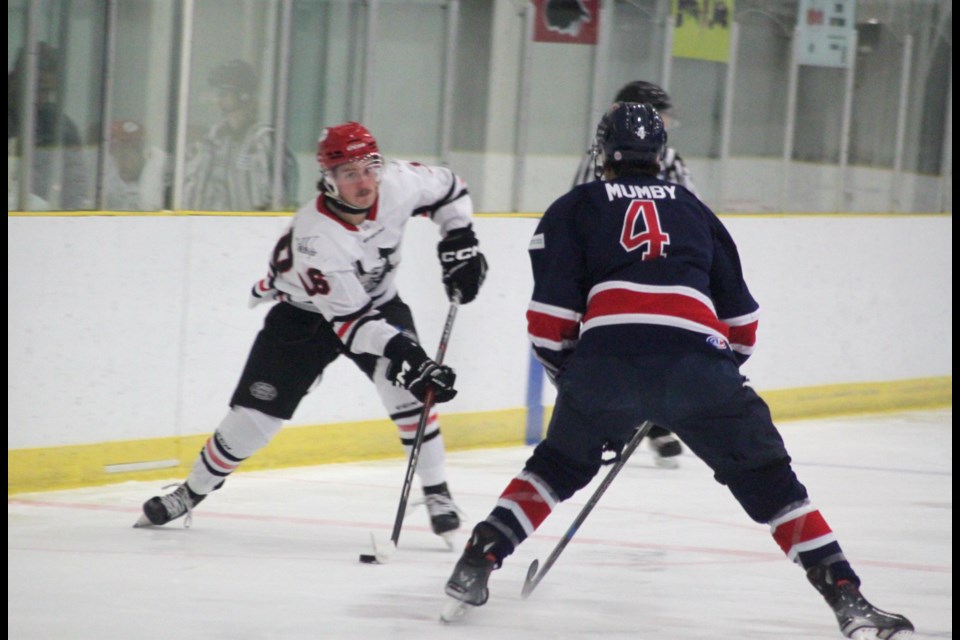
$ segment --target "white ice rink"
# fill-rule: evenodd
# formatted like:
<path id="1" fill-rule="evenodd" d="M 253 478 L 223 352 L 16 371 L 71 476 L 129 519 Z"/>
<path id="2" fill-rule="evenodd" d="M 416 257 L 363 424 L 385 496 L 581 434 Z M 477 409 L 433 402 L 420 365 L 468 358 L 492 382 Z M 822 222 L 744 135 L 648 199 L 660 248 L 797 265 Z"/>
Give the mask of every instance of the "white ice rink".
<path id="1" fill-rule="evenodd" d="M 159 529 L 132 529 L 143 501 L 160 491 L 162 483 L 134 483 L 69 491 L 18 495 L 8 499 L 8 637 L 18 640 L 261 639 L 466 639 L 663 638 L 667 639 L 840 638 L 833 615 L 796 566 L 786 561 L 765 527 L 751 522 L 700 461 L 686 453 L 677 471 L 656 469 L 645 445 L 634 456 L 531 598 L 522 601 L 519 593 L 530 561 L 547 557 L 600 480 L 563 504 L 490 580 L 491 600 L 456 627 L 437 623 L 445 597 L 441 591 L 456 559 L 429 530 L 423 506 L 409 512 L 393 562 L 382 565 L 360 565 L 357 554 L 370 551 L 369 534 L 389 539 L 406 463 L 403 459 L 237 474 L 195 511 L 192 529 L 183 529 L 181 520 Z M 863 592 L 877 606 L 907 615 L 917 627 L 916 638 L 952 638 L 952 409 L 786 423 L 780 425 L 798 473 L 863 580 Z M 509 480 L 518 472 L 531 449 L 519 448 L 450 453 L 448 459 L 450 487 L 469 518 L 457 538 L 458 551 L 473 523 L 486 515 Z"/>

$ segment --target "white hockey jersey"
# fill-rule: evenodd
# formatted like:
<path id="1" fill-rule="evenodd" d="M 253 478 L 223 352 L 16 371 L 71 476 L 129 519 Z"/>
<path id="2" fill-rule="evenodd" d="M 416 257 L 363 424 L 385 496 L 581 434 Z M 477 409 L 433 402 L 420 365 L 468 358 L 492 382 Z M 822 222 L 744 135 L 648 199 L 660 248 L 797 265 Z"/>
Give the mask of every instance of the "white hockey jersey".
<path id="1" fill-rule="evenodd" d="M 324 315 L 349 351 L 382 355 L 386 343 L 399 332 L 378 313 L 378 307 L 397 295 L 395 279 L 401 259 L 401 246 L 406 223 L 413 215 L 428 215 L 439 227 L 441 237 L 454 229 L 466 227 L 472 223 L 472 203 L 464 181 L 447 168 L 397 160 L 385 163 L 378 199 L 363 222 L 356 226 L 342 220 L 326 206 L 324 196 L 320 194 L 298 210 L 274 250 L 268 276 L 253 286 L 251 303 L 278 300 Z"/>

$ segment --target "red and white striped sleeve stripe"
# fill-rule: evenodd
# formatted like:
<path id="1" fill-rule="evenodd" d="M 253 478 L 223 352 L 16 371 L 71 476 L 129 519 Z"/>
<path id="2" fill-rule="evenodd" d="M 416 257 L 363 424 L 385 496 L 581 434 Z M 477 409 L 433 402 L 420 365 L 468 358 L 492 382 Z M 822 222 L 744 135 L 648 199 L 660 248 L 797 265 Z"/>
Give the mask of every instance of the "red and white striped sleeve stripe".
<path id="1" fill-rule="evenodd" d="M 747 356 L 751 355 L 754 351 L 760 310 L 758 309 L 752 313 L 731 318 L 726 318 L 721 321 L 729 326 L 729 341 L 734 351 L 740 354 Z"/>
<path id="2" fill-rule="evenodd" d="M 552 305 L 531 301 L 526 315 L 528 324 L 528 337 L 534 346 L 557 351 L 561 351 L 574 348 L 579 340 L 581 313 L 572 310 Z"/>

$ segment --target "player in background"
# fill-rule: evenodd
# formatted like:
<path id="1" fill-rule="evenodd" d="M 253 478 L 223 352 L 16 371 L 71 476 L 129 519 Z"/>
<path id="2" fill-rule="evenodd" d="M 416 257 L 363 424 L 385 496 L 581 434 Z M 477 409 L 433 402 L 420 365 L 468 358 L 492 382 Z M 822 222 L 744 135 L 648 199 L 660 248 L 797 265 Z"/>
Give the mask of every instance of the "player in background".
<path id="1" fill-rule="evenodd" d="M 137 526 L 163 525 L 186 514 L 188 526 L 192 509 L 246 460 L 274 437 L 330 363 L 342 354 L 353 361 L 373 383 L 409 455 L 428 386 L 434 387 L 436 402 L 447 402 L 456 395 L 454 370 L 433 361 L 419 344 L 410 308 L 401 300 L 395 283 L 406 222 L 414 215 L 430 216 L 442 235 L 438 247 L 447 295 L 466 304 L 475 299 L 488 268 L 472 226 L 472 202 L 465 183 L 447 168 L 397 160 L 385 162 L 371 133 L 361 124 L 350 122 L 325 129 L 319 140 L 318 158 L 321 175 L 317 194 L 299 209 L 272 251 L 268 276 L 252 286 L 251 305 L 276 301 L 254 343 L 226 416 L 201 450 L 187 479 L 172 493 L 147 500 Z M 434 533 L 445 535 L 460 527 L 459 516 L 446 482 L 445 450 L 435 409 L 429 416 L 417 469 Z"/>
<path id="2" fill-rule="evenodd" d="M 639 80 L 625 84 L 616 94 L 614 102 L 631 102 L 651 104 L 659 112 L 668 131 L 672 120 L 669 115 L 673 102 L 667 92 L 654 83 Z M 657 466 L 664 468 L 677 468 L 682 449 L 680 441 L 668 430 L 655 424 L 650 430 L 647 436 Z M 683 186 L 693 194 L 697 195 L 690 172 L 681 158 L 674 148 L 667 146 L 660 162 L 659 178 Z M 596 161 L 600 151 L 594 143 L 586 153 L 577 171 L 573 186 L 601 179 L 600 168 Z"/>
<path id="3" fill-rule="evenodd" d="M 251 65 L 242 60 L 232 60 L 215 67 L 209 77 L 209 85 L 216 93 L 217 104 L 223 119 L 211 127 L 206 136 L 191 147 L 186 162 L 184 189 L 184 208 L 196 210 L 235 211 L 261 211 L 272 209 L 274 150 L 277 143 L 274 127 L 259 120 L 257 102 L 257 77 Z M 293 207 L 297 204 L 299 176 L 296 161 L 289 149 L 284 148 L 282 172 L 282 207 Z"/>
<path id="4" fill-rule="evenodd" d="M 171 180 L 171 174 L 167 154 L 158 148 L 147 144 L 144 127 L 137 121 L 126 119 L 112 122 L 110 129 L 104 186 L 106 209 L 118 211 L 157 211 L 165 208 Z"/>
<path id="5" fill-rule="evenodd" d="M 905 617 L 875 609 L 859 592 L 860 581 L 827 523 L 792 470 L 790 458 L 765 402 L 748 385 L 738 369 L 753 351 L 759 308 L 745 283 L 736 244 L 715 214 L 687 190 L 656 177 L 667 138 L 662 120 L 651 104 L 614 103 L 601 121 L 596 135 L 604 179 L 576 187 L 553 203 L 542 218 L 529 247 L 535 286 L 527 314 L 532 343 L 559 389 L 546 439 L 536 447 L 520 473 L 508 484 L 487 519 L 477 524 L 445 588 L 455 611 L 487 602 L 489 576 L 548 516 L 555 506 L 586 486 L 599 471 L 604 448 L 619 451 L 637 426 L 647 420 L 670 427 L 714 472 L 716 480 L 727 487 L 752 520 L 770 525 L 773 538 L 790 560 L 800 565 L 835 613 L 843 635 L 853 638 L 902 638 L 914 629 Z"/>

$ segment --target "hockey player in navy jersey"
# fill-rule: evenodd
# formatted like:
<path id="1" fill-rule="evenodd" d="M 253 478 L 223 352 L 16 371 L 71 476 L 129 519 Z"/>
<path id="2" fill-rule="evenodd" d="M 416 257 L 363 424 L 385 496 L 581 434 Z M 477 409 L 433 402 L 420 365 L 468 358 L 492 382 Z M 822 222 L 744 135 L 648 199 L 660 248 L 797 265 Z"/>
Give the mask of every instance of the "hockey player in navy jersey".
<path id="1" fill-rule="evenodd" d="M 753 520 L 770 525 L 773 538 L 790 560 L 797 562 L 834 611 L 842 633 L 849 638 L 902 638 L 914 629 L 905 617 L 875 609 L 859 592 L 860 581 L 828 525 L 793 472 L 788 454 L 766 406 L 738 370 L 753 350 L 759 308 L 744 281 L 736 245 L 717 216 L 685 188 L 656 178 L 667 135 L 658 112 L 649 104 L 615 103 L 601 120 L 597 135 L 603 179 L 576 187 L 548 207 L 529 245 L 535 287 L 526 317 L 533 348 L 559 389 L 546 439 L 538 445 L 520 473 L 507 486 L 487 518 L 476 525 L 444 591 L 453 599 L 445 614 L 454 619 L 466 608 L 487 602 L 489 576 L 545 520 L 555 506 L 586 486 L 601 468 L 604 449 L 619 450 L 643 420 L 663 425 L 676 433 L 711 469 Z"/>
<path id="2" fill-rule="evenodd" d="M 670 129 L 670 118 L 667 114 L 673 110 L 672 101 L 668 93 L 658 85 L 647 81 L 637 80 L 625 84 L 616 94 L 613 102 L 626 102 L 649 103 L 660 113 L 666 129 Z M 647 440 L 654 455 L 654 461 L 658 467 L 671 469 L 679 466 L 678 461 L 682 451 L 682 446 L 678 439 L 661 425 L 653 425 L 647 435 Z M 693 194 L 697 195 L 690 172 L 679 154 L 673 147 L 667 146 L 660 160 L 659 178 L 683 186 Z M 573 186 L 601 179 L 600 171 L 601 167 L 595 162 L 600 150 L 593 143 L 579 165 Z"/>
<path id="3" fill-rule="evenodd" d="M 317 195 L 301 206 L 272 251 L 268 276 L 252 286 L 251 305 L 274 302 L 253 345 L 230 403 L 230 410 L 201 450 L 187 479 L 172 493 L 147 500 L 137 526 L 159 526 L 186 515 L 188 524 L 193 508 L 228 477 L 242 462 L 270 442 L 326 369 L 341 354 L 353 361 L 372 381 L 409 454 L 421 415 L 427 387 L 434 387 L 436 402 L 445 402 L 456 396 L 454 370 L 431 360 L 419 344 L 411 311 L 398 294 L 396 278 L 401 259 L 401 244 L 407 222 L 415 215 L 429 215 L 441 234 L 438 250 L 447 295 L 465 304 L 475 300 L 488 268 L 472 226 L 472 203 L 465 182 L 448 168 L 398 160 L 384 161 L 373 135 L 357 122 L 325 128 L 317 145 L 321 176 Z M 435 408 L 428 419 L 417 469 L 433 531 L 446 539 L 461 523 L 446 481 L 443 443 Z"/>

